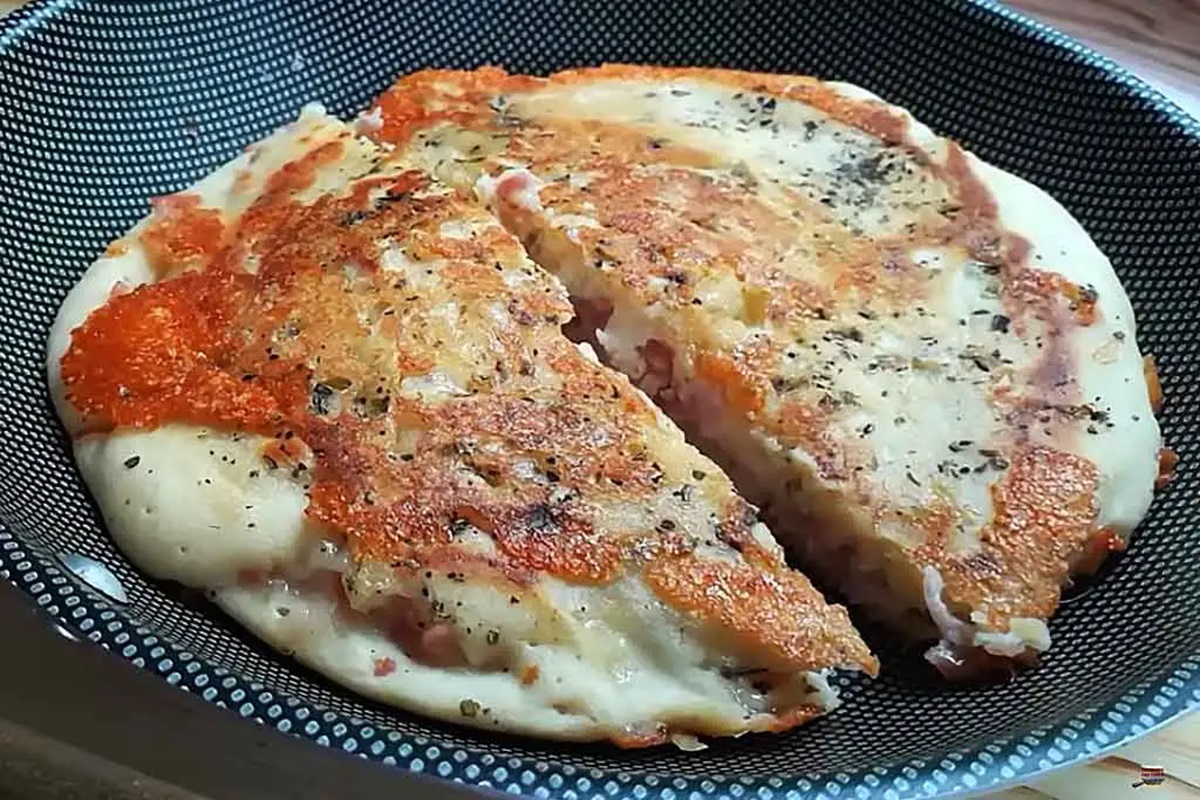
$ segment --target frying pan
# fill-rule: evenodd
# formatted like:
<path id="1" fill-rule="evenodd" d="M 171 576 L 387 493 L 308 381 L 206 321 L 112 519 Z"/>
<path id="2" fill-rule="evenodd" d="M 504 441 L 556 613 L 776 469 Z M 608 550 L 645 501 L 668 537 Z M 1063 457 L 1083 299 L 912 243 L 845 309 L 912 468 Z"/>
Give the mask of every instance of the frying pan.
<path id="1" fill-rule="evenodd" d="M 0 26 L 0 348 L 5 380 L 0 396 L 0 576 L 32 599 L 53 623 L 181 689 L 270 728 L 405 770 L 533 796 L 562 798 L 931 797 L 993 788 L 1103 753 L 1200 703 L 1200 531 L 1197 527 L 1197 357 L 1200 335 L 1200 126 L 1120 68 L 1060 35 L 993 4 L 963 0 L 588 0 L 323 3 L 316 0 L 105 2 L 36 2 Z M 1162 420 L 1166 439 L 1182 458 L 1177 480 L 1158 500 L 1130 546 L 1098 579 L 1073 589 L 1051 626 L 1055 645 L 1038 668 L 997 686 L 949 687 L 929 676 L 918 656 L 869 626 L 864 629 L 884 661 L 881 678 L 839 677 L 844 706 L 832 715 L 788 734 L 717 742 L 701 753 L 555 744 L 443 725 L 360 699 L 265 648 L 193 594 L 144 578 L 115 550 L 72 464 L 68 445 L 47 401 L 43 358 L 48 326 L 65 293 L 94 257 L 147 210 L 147 198 L 183 188 L 317 99 L 339 116 L 355 113 L 398 75 L 420 67 L 470 67 L 491 63 L 533 74 L 607 61 L 720 66 L 848 80 L 880 94 L 994 163 L 1047 189 L 1079 219 L 1114 263 L 1135 303 L 1142 347 L 1156 356 L 1168 397 Z M 0 653 L 23 645 L 0 634 Z M 120 591 L 95 580 L 107 568 Z"/>

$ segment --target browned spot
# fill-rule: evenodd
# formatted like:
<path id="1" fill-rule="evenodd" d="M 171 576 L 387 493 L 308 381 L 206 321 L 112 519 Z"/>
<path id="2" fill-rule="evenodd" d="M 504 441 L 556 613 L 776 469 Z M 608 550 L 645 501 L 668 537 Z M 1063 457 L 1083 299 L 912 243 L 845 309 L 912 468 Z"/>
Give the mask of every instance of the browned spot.
<path id="1" fill-rule="evenodd" d="M 704 625 L 713 626 L 724 636 L 732 637 L 765 666 L 774 669 L 801 670 L 815 669 L 821 664 L 863 664 L 873 675 L 878 665 L 865 648 L 848 644 L 846 636 L 851 624 L 844 610 L 838 607 L 816 619 L 812 610 L 824 606 L 824 600 L 802 575 L 790 571 L 759 569 L 744 564 L 686 555 L 654 561 L 646 567 L 646 577 L 654 592 L 665 602 Z"/>
<path id="2" fill-rule="evenodd" d="M 717 537 L 752 563 L 773 569 L 782 567 L 783 563 L 777 552 L 763 547 L 754 535 L 753 528 L 759 521 L 756 509 L 738 495 L 726 502 L 717 527 Z"/>
<path id="3" fill-rule="evenodd" d="M 1053 612 L 1069 570 L 1069 559 L 1095 537 L 1097 467 L 1083 457 L 1042 447 L 1030 447 L 1014 455 L 1009 471 L 991 487 L 994 515 L 979 536 L 983 548 L 1006 567 L 999 574 L 984 576 L 969 570 L 961 557 L 940 549 L 923 551 L 921 558 L 939 567 L 947 585 L 947 598 L 955 604 L 985 612 L 987 626 L 1004 631 L 1007 620 L 1017 616 L 1046 618 Z"/>
<path id="4" fill-rule="evenodd" d="M 936 497 L 922 507 L 901 509 L 883 508 L 876 511 L 876 522 L 887 522 L 904 526 L 918 533 L 922 548 L 931 552 L 942 552 L 950 546 L 957 514 L 952 504 L 941 497 Z M 968 564 L 973 572 L 988 569 L 989 565 L 983 560 Z"/>
<path id="5" fill-rule="evenodd" d="M 754 414 L 762 409 L 765 395 L 762 373 L 754 370 L 753 362 L 748 362 L 743 353 L 731 358 L 716 353 L 700 352 L 694 357 L 693 366 L 695 379 L 705 383 L 721 392 L 726 403 L 733 409 L 741 413 Z"/>
<path id="6" fill-rule="evenodd" d="M 532 570 L 568 578 L 577 583 L 606 583 L 614 577 L 623 556 L 621 541 L 597 533 L 588 518 L 579 512 L 543 503 L 535 503 L 523 508 L 513 509 L 497 520 L 492 534 L 501 550 L 516 562 Z"/>
<path id="7" fill-rule="evenodd" d="M 1152 409 L 1156 414 L 1161 410 L 1163 399 L 1163 393 L 1155 361 L 1153 355 L 1145 355 L 1143 359 L 1143 373 L 1148 393 L 1149 401 Z"/>
<path id="8" fill-rule="evenodd" d="M 784 401 L 772 419 L 764 421 L 764 425 L 777 434 L 789 448 L 799 447 L 816 462 L 818 473 L 823 479 L 840 480 L 848 477 L 843 450 L 829 429 L 827 415 L 819 409 L 800 401 Z"/>
<path id="9" fill-rule="evenodd" d="M 160 277 L 203 266 L 221 247 L 226 234 L 226 227 L 221 213 L 218 209 L 201 207 L 199 195 L 182 193 L 154 199 L 152 203 L 153 212 L 146 227 L 139 236 L 151 265 Z"/>
<path id="10" fill-rule="evenodd" d="M 498 91 L 510 91 L 538 85 L 538 79 L 509 75 L 499 68 L 486 67 L 475 71 L 427 70 L 406 76 L 375 102 L 381 113 L 384 128 L 378 134 L 386 140 L 399 143 L 405 142 L 421 129 L 442 121 L 465 123 L 492 116 L 487 104 Z"/>
<path id="11" fill-rule="evenodd" d="M 1106 526 L 1100 529 L 1091 537 L 1075 559 L 1073 566 L 1075 575 L 1089 575 L 1095 573 L 1111 553 L 1125 550 L 1125 542 L 1116 532 Z"/>
<path id="12" fill-rule="evenodd" d="M 1096 292 L 1063 279 L 1061 291 L 1063 295 L 1068 301 L 1069 307 L 1073 313 L 1075 322 L 1082 326 L 1091 326 L 1098 320 L 1098 297 Z"/>
<path id="13" fill-rule="evenodd" d="M 270 175 L 265 185 L 260 204 L 266 205 L 275 204 L 290 195 L 308 188 L 315 180 L 319 170 L 341 158 L 345 152 L 346 142 L 335 138 L 309 151 L 299 158 L 286 163 Z"/>
<path id="14" fill-rule="evenodd" d="M 1179 462 L 1179 456 L 1175 451 L 1169 448 L 1163 448 L 1159 450 L 1158 465 L 1158 472 L 1155 483 L 1156 488 L 1163 488 L 1175 479 L 1176 475 L 1176 469 Z"/>
<path id="15" fill-rule="evenodd" d="M 603 172 L 606 166 L 621 163 L 621 155 L 633 156 L 640 164 L 665 164 L 704 168 L 713 166 L 719 161 L 712 153 L 653 136 L 632 127 L 607 124 L 603 121 L 557 118 L 551 121 L 532 123 L 526 122 L 520 132 L 515 132 L 509 144 L 509 155 L 529 162 L 575 164 L 578 170 L 588 175 L 593 168 Z M 560 180 L 543 187 L 542 200 L 568 197 L 572 190 Z"/>
<path id="16" fill-rule="evenodd" d="M 811 320 L 836 307 L 836 301 L 833 293 L 826 288 L 809 280 L 798 279 L 786 282 L 783 286 L 763 290 L 767 297 L 767 315 L 770 319 L 780 321 L 786 320 L 791 321 Z"/>

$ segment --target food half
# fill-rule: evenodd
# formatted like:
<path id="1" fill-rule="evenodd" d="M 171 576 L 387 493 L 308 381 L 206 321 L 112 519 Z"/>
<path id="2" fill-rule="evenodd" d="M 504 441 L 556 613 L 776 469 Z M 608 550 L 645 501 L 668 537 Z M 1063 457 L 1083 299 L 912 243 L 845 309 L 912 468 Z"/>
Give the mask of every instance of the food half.
<path id="1" fill-rule="evenodd" d="M 531 79 L 488 68 L 474 72 L 426 72 L 402 78 L 364 116 L 375 138 L 405 149 L 414 162 L 450 185 L 476 191 L 534 258 L 565 283 L 579 312 L 571 331 L 631 378 L 730 474 L 807 569 L 869 613 L 916 641 L 933 642 L 927 657 L 948 675 L 968 676 L 1032 659 L 1051 644 L 1047 625 L 1065 585 L 1119 548 L 1147 510 L 1159 469 L 1161 439 L 1152 408 L 1158 385 L 1138 349 L 1131 305 L 1109 263 L 1074 219 L 1045 192 L 980 160 L 898 109 L 853 86 L 809 79 L 714 70 L 611 66 Z"/>
<path id="2" fill-rule="evenodd" d="M 51 393 L 73 440 L 76 460 L 114 538 L 128 556 L 152 575 L 206 590 L 219 606 L 273 646 L 361 693 L 408 709 L 470 725 L 564 739 L 607 739 L 630 746 L 791 728 L 831 709 L 837 700 L 827 681 L 831 669 L 876 671 L 876 662 L 839 607 L 828 605 L 804 577 L 786 566 L 779 547 L 718 466 L 695 450 L 639 389 L 560 332 L 573 315 L 562 284 L 530 261 L 519 243 L 462 186 L 483 162 L 423 171 L 408 151 L 360 136 L 378 120 L 360 118 L 356 130 L 310 107 L 295 121 L 185 192 L 155 200 L 151 215 L 107 250 L 68 296 L 53 327 L 49 351 Z M 469 133 L 493 154 L 511 139 L 485 128 Z"/>

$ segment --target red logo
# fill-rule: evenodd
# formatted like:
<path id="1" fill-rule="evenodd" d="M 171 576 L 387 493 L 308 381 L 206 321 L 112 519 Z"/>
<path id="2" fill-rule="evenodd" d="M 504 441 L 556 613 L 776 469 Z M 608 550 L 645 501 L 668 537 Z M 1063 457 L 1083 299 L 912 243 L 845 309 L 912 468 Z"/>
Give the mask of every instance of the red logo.
<path id="1" fill-rule="evenodd" d="M 1144 785 L 1153 787 L 1161 785 L 1165 780 L 1165 770 L 1163 766 L 1142 766 L 1140 769 L 1140 780 L 1132 784 L 1133 788 L 1138 788 Z"/>

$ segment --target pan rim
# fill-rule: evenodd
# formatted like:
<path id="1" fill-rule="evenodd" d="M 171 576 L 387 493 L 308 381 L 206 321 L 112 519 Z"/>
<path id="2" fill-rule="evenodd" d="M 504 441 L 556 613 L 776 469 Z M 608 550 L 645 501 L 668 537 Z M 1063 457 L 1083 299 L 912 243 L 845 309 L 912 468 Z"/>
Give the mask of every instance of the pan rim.
<path id="1" fill-rule="evenodd" d="M 1193 712 L 1200 711 L 1200 653 L 1180 658 L 1156 676 L 1127 689 L 1120 697 L 1103 706 L 1090 707 L 1067 718 L 967 750 L 952 750 L 884 765 L 828 774 L 711 776 L 671 775 L 634 767 L 619 773 L 620 797 L 647 796 L 633 792 L 635 785 L 652 792 L 668 787 L 710 798 L 736 797 L 753 790 L 762 798 L 790 797 L 789 791 L 820 791 L 816 779 L 849 791 L 856 785 L 895 791 L 894 797 L 956 797 L 1003 790 L 1062 769 L 1101 758 Z M 27 545 L 0 520 L 0 577 L 31 598 L 49 622 L 60 626 L 80 641 L 96 645 L 174 686 L 293 737 L 311 741 L 317 738 L 294 724 L 331 714 L 366 731 L 377 727 L 244 678 L 197 655 L 120 610 L 118 605 L 73 577 L 52 558 Z M 416 772 L 425 772 L 422 748 L 437 744 L 436 739 L 383 730 L 364 738 L 351 729 L 339 741 L 330 736 L 327 746 L 358 754 L 359 740 L 377 760 Z M 459 746 L 473 755 L 509 766 L 506 771 L 558 769 L 564 787 L 567 779 L 591 781 L 612 779 L 610 772 L 519 757 L 504 758 Z M 984 765 L 992 777 L 987 783 L 972 774 L 974 765 Z M 1105 721 L 1108 728 L 1125 726 L 1124 732 L 1114 736 L 1102 731 Z M 481 787 L 504 789 L 502 785 L 477 783 Z M 377 751 L 373 744 L 386 740 L 388 745 Z M 549 797 L 569 796 L 553 792 Z"/>

